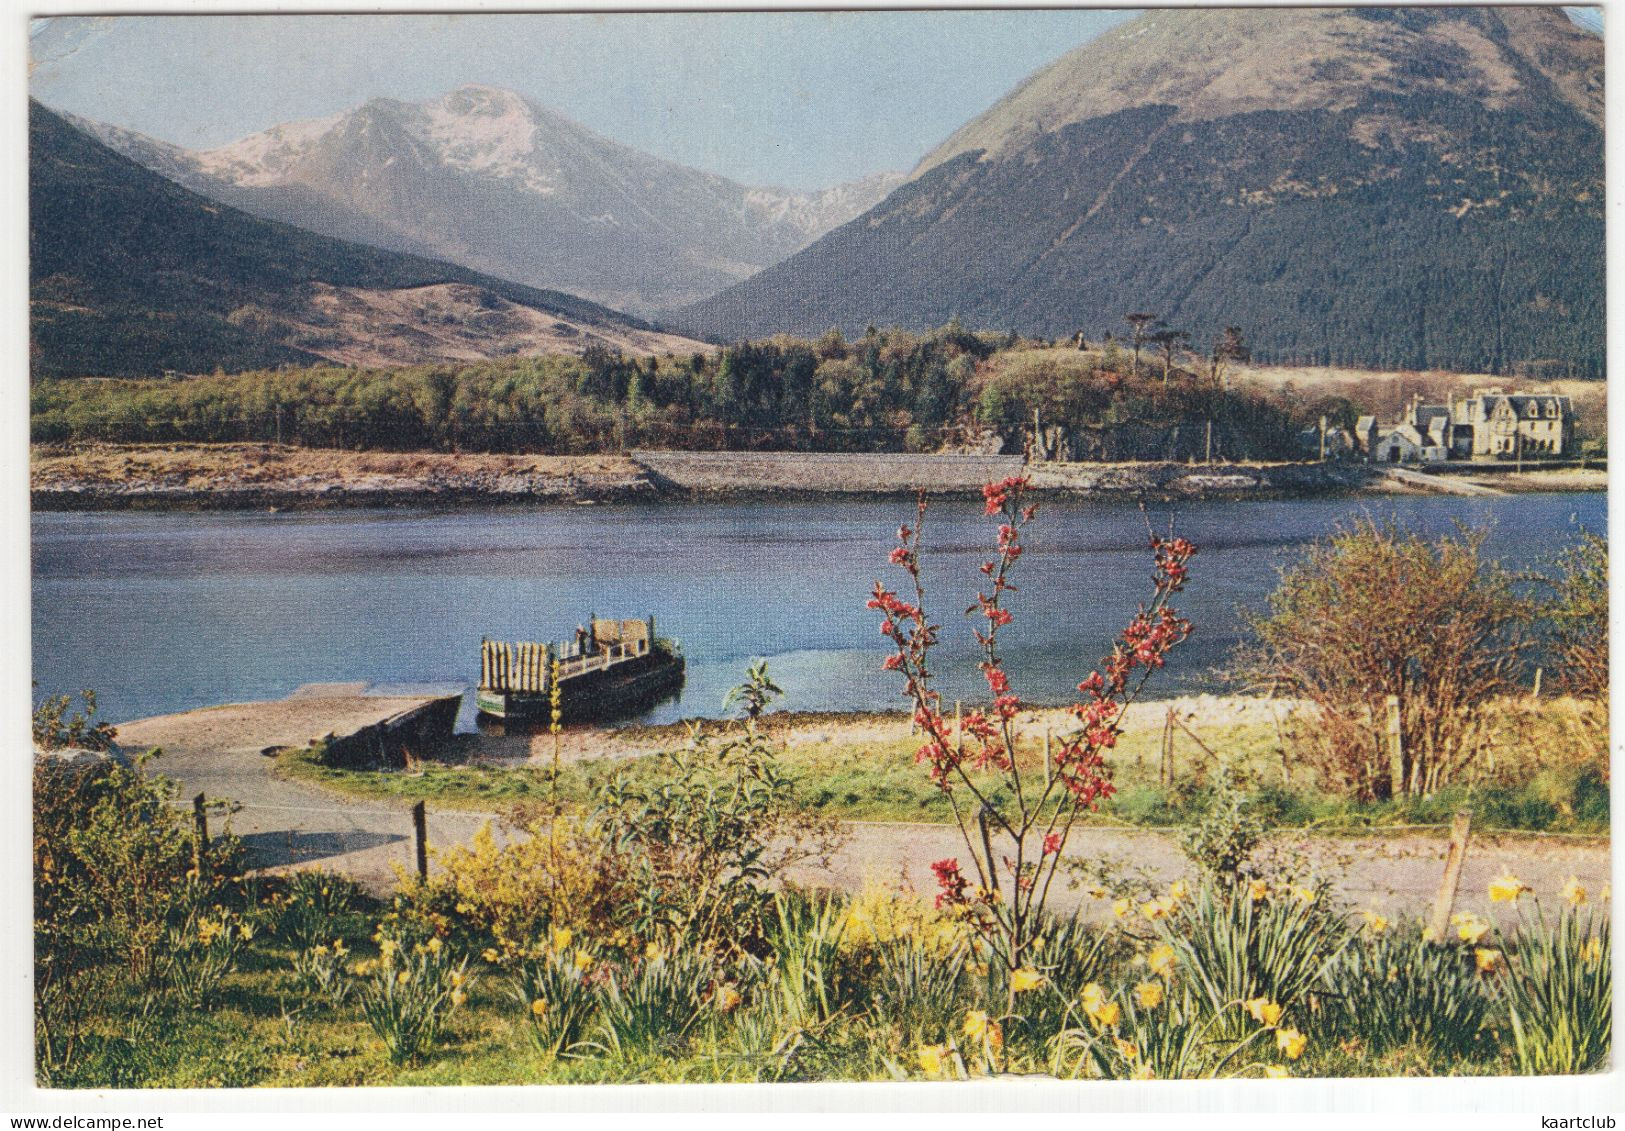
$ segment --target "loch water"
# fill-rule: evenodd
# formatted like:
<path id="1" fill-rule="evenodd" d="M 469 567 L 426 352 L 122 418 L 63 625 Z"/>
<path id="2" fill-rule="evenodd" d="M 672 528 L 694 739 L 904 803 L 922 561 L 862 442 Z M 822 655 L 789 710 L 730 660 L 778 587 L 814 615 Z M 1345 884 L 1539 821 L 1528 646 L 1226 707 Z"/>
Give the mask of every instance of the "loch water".
<path id="1" fill-rule="evenodd" d="M 471 685 L 477 677 L 481 638 L 564 640 L 593 613 L 607 617 L 656 616 L 658 634 L 679 639 L 689 664 L 683 692 L 640 716 L 650 722 L 721 713 L 723 696 L 755 658 L 766 658 L 788 709 L 889 710 L 903 706 L 899 677 L 879 670 L 887 647 L 865 602 L 876 578 L 901 586 L 907 577 L 885 562 L 900 522 L 913 522 L 913 504 L 893 498 L 780 503 L 748 501 L 523 509 L 365 510 L 265 513 L 119 512 L 38 513 L 32 518 L 34 694 L 94 687 L 105 717 L 115 721 L 233 701 L 280 697 L 304 683 L 350 681 L 381 685 Z M 1539 569 L 1586 530 L 1606 534 L 1606 495 L 1596 493 L 1179 502 L 1151 507 L 1150 522 L 1189 537 L 1201 547 L 1180 606 L 1197 627 L 1149 694 L 1225 690 L 1223 668 L 1243 632 L 1243 609 L 1261 609 L 1279 574 L 1309 542 L 1365 515 L 1433 535 L 1487 527 L 1489 553 L 1513 569 Z M 1132 502 L 1045 501 L 1029 531 L 1010 606 L 1016 620 L 1002 637 L 1012 683 L 1031 702 L 1064 703 L 1150 589 L 1145 517 Z M 925 526 L 927 606 L 943 630 L 936 666 L 945 697 L 977 698 L 983 689 L 967 617 L 996 529 L 975 501 L 933 502 Z"/>

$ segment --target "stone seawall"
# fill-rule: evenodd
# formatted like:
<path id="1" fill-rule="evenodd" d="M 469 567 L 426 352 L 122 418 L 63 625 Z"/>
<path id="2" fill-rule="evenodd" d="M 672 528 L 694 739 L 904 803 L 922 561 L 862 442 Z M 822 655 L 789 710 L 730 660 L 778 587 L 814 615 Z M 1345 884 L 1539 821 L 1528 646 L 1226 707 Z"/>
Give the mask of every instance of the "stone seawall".
<path id="1" fill-rule="evenodd" d="M 626 456 L 586 457 L 320 451 L 241 445 L 103 448 L 68 453 L 36 451 L 32 471 L 32 503 L 39 510 L 140 509 L 288 509 L 576 504 L 674 501 L 699 498 L 779 498 L 878 495 L 978 496 L 982 485 L 1019 472 L 1019 457 L 939 454 L 860 454 L 639 451 Z M 1201 465 L 1160 462 L 1036 464 L 1029 471 L 1038 494 L 1180 497 L 1275 497 L 1389 488 L 1380 469 L 1351 464 L 1281 463 Z"/>

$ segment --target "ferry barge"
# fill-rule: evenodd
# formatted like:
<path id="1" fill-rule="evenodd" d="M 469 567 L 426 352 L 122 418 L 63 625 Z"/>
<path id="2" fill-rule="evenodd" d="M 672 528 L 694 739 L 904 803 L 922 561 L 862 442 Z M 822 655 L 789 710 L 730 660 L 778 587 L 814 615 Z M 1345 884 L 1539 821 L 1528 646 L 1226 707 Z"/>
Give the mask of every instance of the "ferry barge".
<path id="1" fill-rule="evenodd" d="M 643 619 L 613 620 L 590 617 L 587 626 L 578 628 L 574 640 L 561 643 L 482 641 L 481 673 L 476 692 L 476 706 L 480 714 L 512 722 L 551 722 L 555 672 L 561 723 L 588 721 L 632 713 L 681 689 L 685 674 L 685 661 L 677 642 L 656 636 L 654 616 Z"/>

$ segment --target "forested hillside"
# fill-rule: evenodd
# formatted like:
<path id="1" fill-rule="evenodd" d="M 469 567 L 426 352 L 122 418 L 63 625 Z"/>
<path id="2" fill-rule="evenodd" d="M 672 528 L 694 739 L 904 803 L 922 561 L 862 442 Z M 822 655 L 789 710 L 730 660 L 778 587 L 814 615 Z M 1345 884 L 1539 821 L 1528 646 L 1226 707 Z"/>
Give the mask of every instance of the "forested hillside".
<path id="1" fill-rule="evenodd" d="M 759 276 L 680 313 L 677 324 L 706 335 L 751 336 L 892 324 L 923 328 L 959 315 L 967 324 L 1051 336 L 1119 330 L 1123 310 L 1153 311 L 1207 341 L 1229 321 L 1244 324 L 1260 361 L 1506 372 L 1540 359 L 1598 376 L 1604 363 L 1602 44 L 1554 9 L 1160 10 L 1113 31 L 1040 72 L 923 162 L 914 179 L 873 210 Z"/>

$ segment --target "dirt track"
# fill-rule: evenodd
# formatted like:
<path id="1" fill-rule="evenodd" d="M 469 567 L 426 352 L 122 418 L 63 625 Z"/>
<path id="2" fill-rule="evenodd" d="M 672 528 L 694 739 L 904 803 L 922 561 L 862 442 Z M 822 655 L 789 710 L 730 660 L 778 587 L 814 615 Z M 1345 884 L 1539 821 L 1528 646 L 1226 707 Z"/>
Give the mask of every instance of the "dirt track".
<path id="1" fill-rule="evenodd" d="M 374 891 L 384 893 L 413 858 L 409 803 L 354 798 L 276 777 L 264 747 L 300 743 L 333 727 L 335 715 L 354 708 L 339 700 L 309 695 L 251 709 L 238 705 L 132 722 L 119 727 L 119 740 L 133 749 L 158 744 L 165 749 L 155 768 L 180 780 L 182 798 L 203 792 L 212 799 L 231 799 L 241 806 L 230 816 L 231 829 L 244 839 L 256 867 L 318 867 L 349 873 Z M 1420 914 L 1431 901 L 1441 875 L 1446 842 L 1436 834 L 1397 831 L 1374 836 L 1348 837 L 1281 834 L 1269 841 L 1269 849 L 1310 859 L 1354 906 Z M 792 877 L 801 883 L 855 890 L 867 882 L 907 882 L 923 894 L 932 890 L 931 861 L 965 854 L 955 827 L 938 825 L 853 822 L 847 826 L 848 840 L 827 868 L 803 868 Z M 1461 882 L 1462 902 L 1478 906 L 1490 878 L 1509 867 L 1540 894 L 1552 896 L 1572 873 L 1595 892 L 1609 881 L 1610 863 L 1606 839 L 1506 836 L 1476 838 Z M 1074 832 L 1066 857 L 1108 867 L 1115 876 L 1137 876 L 1162 886 L 1189 872 L 1175 833 L 1094 828 Z M 432 847 L 467 842 L 491 814 L 429 808 L 429 836 Z M 1106 904 L 1058 884 L 1051 903 L 1063 909 L 1081 906 L 1093 918 L 1110 914 Z M 493 760 L 522 761 L 531 756 L 531 738 L 487 740 Z M 583 732 L 567 756 L 602 755 L 603 732 Z"/>

